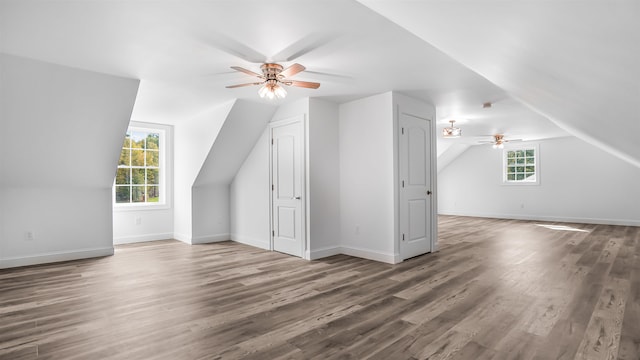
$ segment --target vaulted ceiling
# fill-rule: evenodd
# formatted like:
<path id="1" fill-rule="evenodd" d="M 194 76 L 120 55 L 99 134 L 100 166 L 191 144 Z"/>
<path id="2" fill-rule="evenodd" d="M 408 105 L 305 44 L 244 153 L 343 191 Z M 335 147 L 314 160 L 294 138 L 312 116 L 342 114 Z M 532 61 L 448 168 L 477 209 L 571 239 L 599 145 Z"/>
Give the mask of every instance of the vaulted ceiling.
<path id="1" fill-rule="evenodd" d="M 252 1 L 43 1 L 5 0 L 0 2 L 0 52 L 113 75 L 142 79 L 133 115 L 133 120 L 174 124 L 234 98 L 258 100 L 256 87 L 228 89 L 224 86 L 252 79 L 229 68 L 234 65 L 258 71 L 261 61 L 280 61 L 286 66 L 297 61 L 308 68 L 295 79 L 322 82 L 318 90 L 289 88 L 289 96 L 280 103 L 311 96 L 342 102 L 390 90 L 399 91 L 436 105 L 439 129 L 455 118 L 463 129 L 463 138 L 447 142 L 439 140 L 440 150 L 453 144 L 469 146 L 495 132 L 529 140 L 574 134 L 640 166 L 640 143 L 634 138 L 640 133 L 638 100 L 640 96 L 639 55 L 640 32 L 635 20 L 640 18 L 637 1 L 592 2 L 588 1 L 362 1 L 338 0 Z M 492 108 L 482 109 L 483 102 L 493 102 Z"/>
<path id="2" fill-rule="evenodd" d="M 640 166 L 640 62 L 640 1 L 445 1 L 423 0 L 400 1 L 360 0 L 365 4 L 437 48 L 502 89 L 510 96 L 537 113 L 546 117 L 563 129 L 628 161 L 636 166 Z"/>

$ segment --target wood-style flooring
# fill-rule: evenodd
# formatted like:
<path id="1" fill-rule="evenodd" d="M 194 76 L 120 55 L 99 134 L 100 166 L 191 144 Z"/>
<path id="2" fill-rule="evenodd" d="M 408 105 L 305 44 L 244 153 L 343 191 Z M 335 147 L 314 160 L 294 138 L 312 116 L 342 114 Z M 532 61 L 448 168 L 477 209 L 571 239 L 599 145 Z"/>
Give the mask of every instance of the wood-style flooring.
<path id="1" fill-rule="evenodd" d="M 173 240 L 118 246 L 113 257 L 4 270 L 0 271 L 0 359 L 413 359 L 640 359 L 640 227 L 547 223 L 446 216 L 440 218 L 440 251 L 393 265 L 340 255 L 312 262 L 231 242 L 191 246 Z"/>

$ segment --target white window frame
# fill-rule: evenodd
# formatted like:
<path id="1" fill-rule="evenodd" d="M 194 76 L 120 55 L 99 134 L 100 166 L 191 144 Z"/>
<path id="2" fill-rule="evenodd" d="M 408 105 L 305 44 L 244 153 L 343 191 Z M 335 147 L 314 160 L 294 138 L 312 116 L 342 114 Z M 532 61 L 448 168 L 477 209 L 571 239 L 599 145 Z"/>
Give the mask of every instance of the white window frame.
<path id="1" fill-rule="evenodd" d="M 158 202 L 130 203 L 116 203 L 116 191 L 115 176 L 112 191 L 112 203 L 115 211 L 120 211 L 142 210 L 165 209 L 170 208 L 170 185 L 168 182 L 168 173 L 170 170 L 168 167 L 168 157 L 171 150 L 170 145 L 170 140 L 171 132 L 169 126 L 159 124 L 135 122 L 132 121 L 127 129 L 127 132 L 132 131 L 154 132 L 160 134 L 159 143 L 159 184 L 160 198 Z M 120 150 L 123 150 L 121 145 Z"/>
<path id="2" fill-rule="evenodd" d="M 502 156 L 503 162 L 501 169 L 502 175 L 502 181 L 503 185 L 513 185 L 517 186 L 528 185 L 540 185 L 540 159 L 539 144 L 534 143 L 526 144 L 511 144 L 505 145 Z M 535 180 L 508 180 L 507 178 L 508 160 L 507 155 L 509 151 L 516 151 L 519 150 L 534 150 L 534 158 L 535 176 Z M 526 162 L 523 166 L 527 166 Z"/>

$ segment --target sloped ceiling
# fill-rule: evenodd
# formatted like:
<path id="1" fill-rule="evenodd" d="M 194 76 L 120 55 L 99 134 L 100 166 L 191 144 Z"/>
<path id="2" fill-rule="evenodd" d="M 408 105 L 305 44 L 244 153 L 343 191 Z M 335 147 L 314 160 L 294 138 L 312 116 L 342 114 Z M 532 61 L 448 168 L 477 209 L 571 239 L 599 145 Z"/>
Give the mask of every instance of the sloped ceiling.
<path id="1" fill-rule="evenodd" d="M 227 116 L 195 181 L 193 186 L 200 186 L 210 184 L 230 184 L 258 139 L 271 119 L 276 107 L 246 100 L 237 100 Z"/>
<path id="2" fill-rule="evenodd" d="M 286 66 L 297 61 L 309 69 L 295 78 L 323 83 L 318 90 L 290 88 L 288 98 L 271 104 L 279 105 L 311 96 L 339 103 L 392 90 L 435 104 L 439 131 L 453 118 L 463 130 L 463 138 L 451 141 L 455 148 L 439 139 L 439 148 L 461 149 L 498 132 L 527 140 L 566 136 L 567 131 L 607 150 L 636 165 L 640 165 L 639 118 L 639 42 L 638 1 L 459 1 L 403 1 L 300 0 L 164 1 L 28 1 L 8 0 L 0 2 L 0 52 L 58 64 L 141 80 L 132 120 L 176 124 L 214 106 L 240 98 L 259 102 L 255 87 L 225 89 L 226 85 L 251 81 L 247 75 L 229 70 L 233 64 L 257 71 L 261 61 L 277 60 Z M 485 110 L 480 104 L 489 101 L 495 105 Z"/>
<path id="3" fill-rule="evenodd" d="M 640 166 L 640 53 L 640 1 L 496 1 L 476 0 L 472 1 L 396 0 L 361 0 L 360 2 L 408 30 L 498 86 L 513 98 L 572 134 L 606 150 L 636 166 Z"/>
<path id="4" fill-rule="evenodd" d="M 107 189 L 112 186 L 125 132 L 127 128 L 138 88 L 138 81 L 99 74 L 51 64 L 0 54 L 0 186 L 35 188 L 63 188 L 72 186 Z"/>

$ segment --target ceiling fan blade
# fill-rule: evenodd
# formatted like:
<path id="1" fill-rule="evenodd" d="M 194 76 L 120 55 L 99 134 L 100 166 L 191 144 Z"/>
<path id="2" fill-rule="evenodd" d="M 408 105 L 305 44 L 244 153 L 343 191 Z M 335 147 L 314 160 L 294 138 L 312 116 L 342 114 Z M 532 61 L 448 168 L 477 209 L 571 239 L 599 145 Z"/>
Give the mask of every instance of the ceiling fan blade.
<path id="1" fill-rule="evenodd" d="M 237 71 L 242 72 L 249 75 L 261 78 L 263 78 L 263 75 L 259 74 L 241 67 L 237 66 L 231 66 L 231 68 Z"/>
<path id="2" fill-rule="evenodd" d="M 301 72 L 305 70 L 305 68 L 302 64 L 295 63 L 294 64 L 290 66 L 283 70 L 280 74 L 281 75 L 285 78 L 290 77 Z"/>
<path id="3" fill-rule="evenodd" d="M 310 34 L 293 43 L 273 56 L 271 60 L 277 62 L 281 62 L 292 61 L 299 57 L 304 55 L 330 42 L 336 38 L 336 35 L 332 34 L 321 34 L 313 33 L 315 34 Z"/>
<path id="4" fill-rule="evenodd" d="M 502 141 L 506 142 L 516 142 L 523 141 L 523 139 L 506 139 Z"/>
<path id="5" fill-rule="evenodd" d="M 203 39 L 205 43 L 210 46 L 251 63 L 264 63 L 267 57 L 246 45 L 230 37 L 217 33 L 214 38 Z"/>
<path id="6" fill-rule="evenodd" d="M 355 79 L 351 76 L 332 73 L 323 72 L 319 71 L 305 70 L 305 74 L 316 75 L 321 77 L 325 77 L 334 79 L 349 80 Z"/>
<path id="7" fill-rule="evenodd" d="M 303 81 L 289 80 L 283 80 L 282 82 L 286 85 L 299 87 L 306 88 L 316 89 L 320 87 L 320 83 Z"/>
<path id="8" fill-rule="evenodd" d="M 263 83 L 259 82 L 253 82 L 255 83 L 250 83 L 238 84 L 234 85 L 226 86 L 226 88 L 235 88 L 249 86 L 256 85 L 260 85 Z"/>

